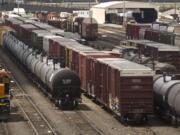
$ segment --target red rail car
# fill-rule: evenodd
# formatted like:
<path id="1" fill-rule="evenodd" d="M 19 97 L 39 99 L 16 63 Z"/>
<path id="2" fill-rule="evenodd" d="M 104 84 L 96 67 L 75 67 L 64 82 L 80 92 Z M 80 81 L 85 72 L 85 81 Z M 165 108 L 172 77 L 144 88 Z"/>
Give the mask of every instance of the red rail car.
<path id="1" fill-rule="evenodd" d="M 94 70 L 93 78 L 96 79 L 92 82 L 94 82 L 94 88 L 93 86 L 96 96 L 97 100 L 121 116 L 121 118 L 126 120 L 129 119 L 140 119 L 138 120 L 146 119 L 147 115 L 153 113 L 153 87 L 152 89 L 153 81 L 153 76 L 154 74 L 152 70 L 144 66 L 119 58 L 98 58 L 97 60 L 93 62 Z"/>
<path id="2" fill-rule="evenodd" d="M 130 45 L 137 47 L 139 49 L 139 53 L 142 54 L 146 55 L 146 56 L 151 58 L 160 62 L 165 62 L 169 64 L 174 65 L 176 67 L 178 74 L 180 71 L 180 64 L 179 51 L 179 47 L 175 46 L 170 46 L 166 44 L 159 43 L 147 40 L 130 40 L 128 41 Z"/>
<path id="3" fill-rule="evenodd" d="M 93 60 L 95 60 L 97 58 L 111 58 L 116 57 L 110 54 L 98 51 L 90 51 L 88 52 L 81 52 L 77 55 L 79 55 L 79 75 L 81 79 L 81 84 L 82 90 L 83 90 L 89 94 L 94 97 L 95 95 L 96 94 L 92 91 L 91 86 L 92 83 L 91 83 L 93 79 L 92 80 L 93 70 L 94 70 L 91 64 Z"/>

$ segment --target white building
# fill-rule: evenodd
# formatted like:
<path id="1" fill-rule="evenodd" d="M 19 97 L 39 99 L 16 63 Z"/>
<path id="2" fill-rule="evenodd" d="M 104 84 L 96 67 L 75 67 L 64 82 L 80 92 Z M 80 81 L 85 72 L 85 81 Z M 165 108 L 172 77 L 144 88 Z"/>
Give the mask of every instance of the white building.
<path id="1" fill-rule="evenodd" d="M 72 14 L 75 14 L 79 17 L 85 17 L 86 18 L 90 16 L 90 14 L 89 10 L 77 10 L 72 12 L 74 13 Z"/>
<path id="2" fill-rule="evenodd" d="M 112 2 L 107 2 L 101 3 L 92 7 L 91 10 L 92 13 L 92 17 L 96 19 L 99 24 L 101 24 L 105 23 L 106 17 L 106 13 L 115 13 L 113 12 L 118 13 L 122 13 L 123 11 L 124 6 L 125 8 L 125 12 L 130 11 L 139 10 L 137 9 L 144 8 L 156 8 L 154 9 L 158 10 L 158 7 L 150 3 L 144 2 L 140 2 L 124 1 L 126 2 L 120 1 L 110 1 Z"/>

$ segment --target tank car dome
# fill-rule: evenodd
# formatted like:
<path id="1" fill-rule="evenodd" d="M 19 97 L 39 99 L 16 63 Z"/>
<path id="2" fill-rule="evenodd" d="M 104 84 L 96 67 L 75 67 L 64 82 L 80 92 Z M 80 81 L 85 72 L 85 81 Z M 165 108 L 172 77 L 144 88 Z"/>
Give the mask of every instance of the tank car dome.
<path id="1" fill-rule="evenodd" d="M 151 58 L 149 57 L 145 57 L 143 54 L 141 57 L 141 62 L 142 64 L 146 64 L 150 62 Z"/>
<path id="2" fill-rule="evenodd" d="M 131 61 L 132 61 L 132 58 L 133 60 L 135 56 L 136 58 L 136 54 L 133 52 L 127 52 L 123 54 L 123 58 L 127 59 Z"/>
<path id="3" fill-rule="evenodd" d="M 167 82 L 171 80 L 173 78 L 170 76 L 166 76 L 164 77 L 162 76 L 154 80 L 154 82 L 153 89 L 155 93 L 160 94 L 161 94 L 161 91 L 160 91 L 162 87 L 164 84 L 165 83 L 167 83 L 163 81 L 166 80 Z"/>
<path id="4" fill-rule="evenodd" d="M 53 89 L 59 86 L 67 86 L 65 85 L 73 86 L 77 86 L 79 85 L 80 87 L 80 79 L 78 75 L 74 72 L 68 69 L 61 69 L 60 71 L 59 69 L 59 73 L 58 71 L 53 77 L 52 75 L 50 79 L 51 79 L 50 83 L 51 81 L 50 85 L 52 89 Z"/>
<path id="5" fill-rule="evenodd" d="M 177 71 L 175 66 L 172 65 L 167 63 L 156 63 L 155 68 L 156 71 L 162 73 L 164 72 L 169 73 L 175 73 Z"/>

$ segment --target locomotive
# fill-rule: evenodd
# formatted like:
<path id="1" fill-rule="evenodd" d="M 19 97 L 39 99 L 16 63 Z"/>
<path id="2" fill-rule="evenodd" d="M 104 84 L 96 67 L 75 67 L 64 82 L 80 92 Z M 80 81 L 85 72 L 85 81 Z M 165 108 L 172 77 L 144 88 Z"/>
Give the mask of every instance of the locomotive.
<path id="1" fill-rule="evenodd" d="M 8 119 L 10 112 L 10 91 L 9 87 L 10 81 L 10 73 L 6 71 L 3 69 L 1 69 L 0 72 L 0 120 Z"/>
<path id="2" fill-rule="evenodd" d="M 4 46 L 30 71 L 33 75 L 37 77 L 44 86 L 45 90 L 45 92 L 50 93 L 51 97 L 57 106 L 63 106 L 61 107 L 68 106 L 77 107 L 78 104 L 81 99 L 80 86 L 80 79 L 76 73 L 67 68 L 62 68 L 60 63 L 56 63 L 51 60 L 48 60 L 47 58 L 37 54 L 31 49 L 23 43 L 18 40 L 12 35 L 9 33 L 5 33 L 4 36 Z"/>

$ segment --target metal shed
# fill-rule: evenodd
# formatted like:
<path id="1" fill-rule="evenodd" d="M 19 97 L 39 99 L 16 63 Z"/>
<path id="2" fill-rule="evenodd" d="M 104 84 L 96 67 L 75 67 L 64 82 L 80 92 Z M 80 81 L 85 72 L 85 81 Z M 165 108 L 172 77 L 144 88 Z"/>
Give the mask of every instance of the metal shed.
<path id="1" fill-rule="evenodd" d="M 106 17 L 106 13 L 111 12 L 115 12 L 120 11 L 122 13 L 123 11 L 124 6 L 126 10 L 126 11 L 130 11 L 135 10 L 142 8 L 148 8 L 146 9 L 153 8 L 157 10 L 158 10 L 157 6 L 154 5 L 150 3 L 144 2 L 140 2 L 124 1 L 126 2 L 120 1 L 111 1 L 109 2 L 104 2 L 99 4 L 92 7 L 91 10 L 92 17 L 96 19 L 99 25 L 100 24 L 106 23 L 105 22 Z"/>

